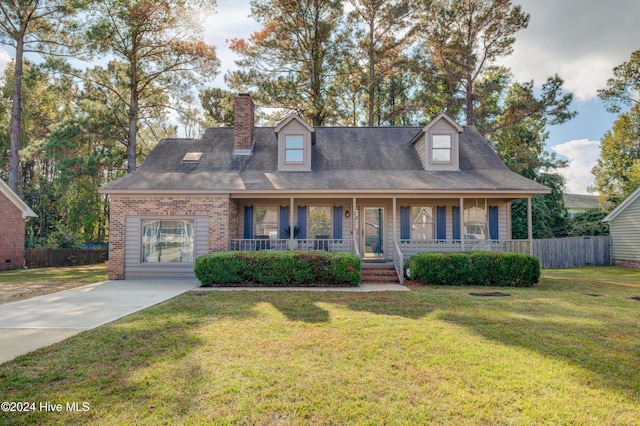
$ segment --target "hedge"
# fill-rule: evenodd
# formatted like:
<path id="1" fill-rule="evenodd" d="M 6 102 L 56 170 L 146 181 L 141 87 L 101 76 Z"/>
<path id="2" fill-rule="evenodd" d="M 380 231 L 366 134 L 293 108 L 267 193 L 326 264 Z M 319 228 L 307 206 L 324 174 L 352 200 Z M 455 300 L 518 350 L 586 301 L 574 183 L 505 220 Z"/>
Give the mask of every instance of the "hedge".
<path id="1" fill-rule="evenodd" d="M 427 284 L 450 285 L 472 285 L 524 287 L 531 286 L 539 281 L 540 275 L 540 263 L 537 257 L 527 254 L 477 251 L 477 252 L 439 253 L 421 253 L 411 256 L 408 261 L 407 266 L 410 272 L 410 278 Z"/>
<path id="2" fill-rule="evenodd" d="M 203 286 L 235 286 L 239 285 L 264 286 L 353 286 L 360 284 L 361 279 L 361 266 L 359 257 L 351 253 L 284 251 L 236 251 L 211 253 L 201 256 L 196 259 L 194 268 L 196 276 Z"/>

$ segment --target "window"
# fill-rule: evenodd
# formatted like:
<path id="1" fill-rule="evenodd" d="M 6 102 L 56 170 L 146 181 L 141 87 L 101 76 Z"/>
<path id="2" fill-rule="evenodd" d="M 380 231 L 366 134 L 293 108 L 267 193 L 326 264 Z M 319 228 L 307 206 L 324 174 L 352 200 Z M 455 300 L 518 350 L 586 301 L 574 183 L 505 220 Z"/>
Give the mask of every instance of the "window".
<path id="1" fill-rule="evenodd" d="M 433 207 L 425 207 L 411 206 L 411 240 L 430 240 L 434 239 L 434 224 Z"/>
<path id="2" fill-rule="evenodd" d="M 451 135 L 432 135 L 432 161 L 435 163 L 450 163 L 452 160 L 452 139 Z"/>
<path id="3" fill-rule="evenodd" d="M 464 239 L 473 239 L 482 240 L 486 239 L 487 232 L 486 229 L 486 212 L 484 208 L 478 207 L 464 207 Z"/>
<path id="4" fill-rule="evenodd" d="M 285 135 L 285 163 L 304 163 L 304 136 L 300 135 Z"/>
<path id="5" fill-rule="evenodd" d="M 331 207 L 327 206 L 310 206 L 307 221 L 308 232 L 307 233 L 307 238 L 312 239 L 329 239 L 331 236 L 331 220 L 332 216 L 331 211 Z"/>
<path id="6" fill-rule="evenodd" d="M 191 220 L 142 220 L 142 262 L 154 263 L 177 262 L 193 262 L 194 240 L 194 222 Z"/>
<path id="7" fill-rule="evenodd" d="M 255 238 L 262 238 L 267 237 L 270 239 L 277 239 L 279 226 L 278 225 L 278 207 L 256 206 L 255 211 Z"/>

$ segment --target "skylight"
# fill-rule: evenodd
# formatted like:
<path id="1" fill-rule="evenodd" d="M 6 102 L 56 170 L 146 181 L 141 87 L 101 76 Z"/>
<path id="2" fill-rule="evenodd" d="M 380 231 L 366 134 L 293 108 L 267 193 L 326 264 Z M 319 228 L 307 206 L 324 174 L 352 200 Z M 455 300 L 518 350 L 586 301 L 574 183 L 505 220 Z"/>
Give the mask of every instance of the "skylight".
<path id="1" fill-rule="evenodd" d="M 185 162 L 199 162 L 202 155 L 202 153 L 200 152 L 188 152 L 184 157 L 182 161 Z"/>

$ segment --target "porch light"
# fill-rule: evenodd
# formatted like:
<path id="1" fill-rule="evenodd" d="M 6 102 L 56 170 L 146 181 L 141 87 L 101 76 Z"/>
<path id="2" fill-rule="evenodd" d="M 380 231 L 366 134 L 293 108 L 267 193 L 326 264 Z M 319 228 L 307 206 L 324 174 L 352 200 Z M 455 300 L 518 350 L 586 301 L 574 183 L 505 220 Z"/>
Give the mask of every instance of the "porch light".
<path id="1" fill-rule="evenodd" d="M 349 210 L 347 210 L 345 211 L 345 215 L 348 219 L 350 217 L 350 213 Z"/>

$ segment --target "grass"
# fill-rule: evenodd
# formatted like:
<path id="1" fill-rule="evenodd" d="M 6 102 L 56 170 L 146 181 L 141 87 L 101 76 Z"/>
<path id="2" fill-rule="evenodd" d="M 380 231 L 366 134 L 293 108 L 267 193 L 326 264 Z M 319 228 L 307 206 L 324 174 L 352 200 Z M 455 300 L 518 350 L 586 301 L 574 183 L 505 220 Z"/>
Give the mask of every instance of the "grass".
<path id="1" fill-rule="evenodd" d="M 0 290 L 3 284 L 31 282 L 65 282 L 72 281 L 76 282 L 93 283 L 107 280 L 107 263 L 102 264 L 62 267 L 54 267 L 27 269 L 21 269 L 0 271 Z"/>
<path id="2" fill-rule="evenodd" d="M 143 312 L 0 365 L 0 394 L 4 401 L 88 402 L 88 412 L 0 412 L 0 424 L 441 424 L 464 425 L 596 424 L 635 425 L 640 417 L 640 301 L 630 297 L 640 297 L 640 271 L 610 267 L 544 271 L 540 285 L 532 288 L 438 287 L 414 286 L 411 292 L 356 293 L 274 292 L 222 292 L 194 291 Z M 469 292 L 498 291 L 509 293 L 510 297 L 473 297 Z"/>
<path id="3" fill-rule="evenodd" d="M 107 280 L 107 263 L 100 264 L 79 266 L 38 268 L 0 271 L 0 304 L 9 303 L 29 298 L 52 293 Z"/>

